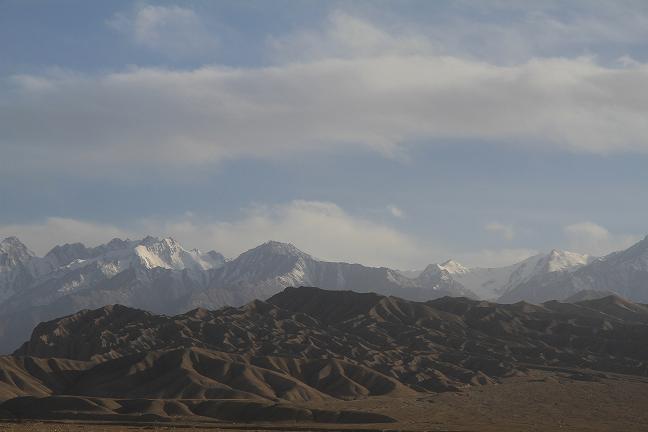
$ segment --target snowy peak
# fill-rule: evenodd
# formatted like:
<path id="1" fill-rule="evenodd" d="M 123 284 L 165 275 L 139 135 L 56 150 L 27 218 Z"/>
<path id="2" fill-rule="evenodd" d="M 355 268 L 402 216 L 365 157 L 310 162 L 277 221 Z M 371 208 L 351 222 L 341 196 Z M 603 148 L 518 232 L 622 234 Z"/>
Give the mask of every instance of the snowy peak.
<path id="1" fill-rule="evenodd" d="M 443 269 L 447 271 L 451 274 L 466 274 L 470 272 L 470 269 L 469 269 L 458 262 L 454 260 L 450 259 L 439 265 L 439 268 Z"/>
<path id="2" fill-rule="evenodd" d="M 549 273 L 559 271 L 572 271 L 587 264 L 591 261 L 591 257 L 588 255 L 580 254 L 572 252 L 558 250 L 554 249 L 541 261 L 542 267 L 541 271 Z"/>
<path id="3" fill-rule="evenodd" d="M 248 254 L 277 255 L 283 255 L 297 257 L 310 257 L 310 255 L 306 254 L 290 243 L 284 243 L 276 241 L 269 241 L 244 253 L 244 254 Z"/>
<path id="4" fill-rule="evenodd" d="M 0 303 L 4 301 L 16 292 L 20 290 L 30 283 L 32 279 L 30 264 L 36 256 L 16 237 L 8 237 L 0 242 Z"/>
<path id="5" fill-rule="evenodd" d="M 549 254 L 538 254 L 530 257 L 518 263 L 509 266 L 497 268 L 467 268 L 452 260 L 435 267 L 447 271 L 453 279 L 477 294 L 480 298 L 488 300 L 495 300 L 508 292 L 513 290 L 522 284 L 540 275 L 558 272 L 571 272 L 589 263 L 592 259 L 586 255 L 554 249 Z"/>
<path id="6" fill-rule="evenodd" d="M 149 236 L 142 240 L 134 248 L 134 253 L 139 259 L 141 264 L 150 269 L 155 267 L 177 270 L 189 269 L 196 270 L 206 270 L 222 264 L 216 261 L 213 256 L 207 254 L 203 255 L 200 251 L 196 249 L 189 251 L 185 249 L 176 241 L 169 237 L 160 239 Z"/>
<path id="7" fill-rule="evenodd" d="M 269 241 L 245 252 L 240 255 L 230 263 L 230 267 L 244 266 L 248 267 L 257 265 L 258 269 L 254 272 L 263 271 L 271 271 L 273 266 L 281 269 L 281 271 L 285 271 L 286 266 L 291 266 L 298 262 L 303 262 L 312 260 L 311 256 L 303 252 L 291 244 L 274 241 Z"/>
<path id="8" fill-rule="evenodd" d="M 415 280 L 423 285 L 427 285 L 437 283 L 441 281 L 448 281 L 452 280 L 452 274 L 445 268 L 441 265 L 437 264 L 429 264 L 423 271 Z"/>
<path id="9" fill-rule="evenodd" d="M 269 241 L 258 246 L 243 253 L 226 265 L 226 272 L 230 278 L 238 277 L 259 279 L 275 277 L 287 273 L 294 272 L 298 266 L 299 268 L 298 272 L 303 273 L 303 268 L 306 262 L 312 261 L 312 257 L 298 249 L 292 244 L 273 241 Z"/>
<path id="10" fill-rule="evenodd" d="M 291 244 L 269 241 L 243 253 L 233 260 L 226 262 L 214 272 L 210 285 L 216 287 L 237 287 L 237 293 L 248 292 L 247 296 L 251 298 L 265 298 L 276 293 L 287 286 L 311 285 L 309 276 L 311 267 L 316 263 L 309 255 L 301 251 Z"/>
<path id="11" fill-rule="evenodd" d="M 21 264 L 27 264 L 35 255 L 16 237 L 7 237 L 0 242 L 0 272 L 10 270 Z"/>
<path id="12" fill-rule="evenodd" d="M 470 270 L 454 260 L 450 259 L 440 264 L 429 264 L 420 274 L 416 279 L 420 282 L 428 283 L 431 281 L 437 281 L 441 280 L 446 281 L 453 279 L 457 276 L 468 274 Z"/>
<path id="13" fill-rule="evenodd" d="M 554 249 L 548 254 L 541 254 L 533 256 L 513 266 L 513 270 L 509 281 L 512 285 L 526 281 L 535 276 L 546 273 L 551 273 L 561 271 L 572 271 L 587 264 L 590 260 L 589 256 L 571 252 Z"/>
<path id="14" fill-rule="evenodd" d="M 116 274 L 131 267 L 142 267 L 146 269 L 160 268 L 176 270 L 206 270 L 219 267 L 224 263 L 224 256 L 214 251 L 203 254 L 197 249 L 188 251 L 172 238 L 160 238 L 148 236 L 140 240 L 124 240 L 116 238 L 107 243 L 92 248 L 88 248 L 80 243 L 65 244 L 54 247 L 44 258 L 37 258 L 33 261 L 34 273 L 39 276 L 58 269 L 77 268 L 91 264 L 95 264 L 107 274 Z"/>

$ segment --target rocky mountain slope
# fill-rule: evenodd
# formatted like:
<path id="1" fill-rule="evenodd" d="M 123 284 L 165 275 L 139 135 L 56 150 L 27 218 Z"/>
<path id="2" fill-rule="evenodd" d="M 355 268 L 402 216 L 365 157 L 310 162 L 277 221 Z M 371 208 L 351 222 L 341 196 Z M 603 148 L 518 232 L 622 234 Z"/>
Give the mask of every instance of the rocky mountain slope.
<path id="1" fill-rule="evenodd" d="M 211 272 L 211 279 L 207 290 L 193 293 L 188 304 L 194 307 L 212 307 L 225 304 L 234 305 L 242 304 L 253 299 L 265 299 L 289 286 L 318 286 L 325 289 L 338 290 L 353 289 L 360 292 L 375 292 L 387 295 L 396 295 L 413 300 L 426 300 L 449 295 L 475 297 L 473 293 L 457 282 L 439 275 L 427 278 L 410 279 L 402 275 L 398 271 L 383 267 L 369 267 L 359 264 L 320 261 L 289 244 L 270 241 L 246 252 L 218 269 Z"/>
<path id="2" fill-rule="evenodd" d="M 514 302 L 522 300 L 534 302 L 540 302 L 552 299 L 565 299 L 581 291 L 588 290 L 613 292 L 637 302 L 648 303 L 648 235 L 643 240 L 623 251 L 617 252 L 596 260 L 571 272 L 558 272 L 531 278 L 505 294 L 499 300 L 505 302 Z"/>
<path id="3" fill-rule="evenodd" d="M 352 422 L 352 415 L 339 412 L 313 412 L 302 405 L 337 400 L 355 400 L 373 397 L 401 398 L 491 384 L 512 376 L 524 375 L 531 369 L 568 371 L 565 379 L 597 381 L 611 372 L 648 377 L 648 348 L 636 341 L 648 339 L 648 307 L 613 296 L 571 304 L 552 301 L 537 306 L 528 304 L 503 305 L 461 298 L 446 297 L 425 302 L 415 302 L 376 294 L 321 290 L 317 288 L 289 288 L 265 301 L 255 301 L 242 307 L 214 310 L 198 309 L 176 316 L 158 315 L 122 306 L 111 306 L 85 311 L 38 325 L 29 341 L 11 356 L 0 358 L 0 392 L 7 401 L 0 408 L 16 415 L 59 418 L 96 413 L 99 418 L 117 418 L 145 413 L 150 420 L 197 416 L 228 420 L 240 406 L 226 410 L 225 399 L 251 404 L 250 412 L 262 419 L 327 419 Z M 390 420 L 356 412 L 357 420 L 367 423 Z"/>
<path id="4" fill-rule="evenodd" d="M 319 261 L 289 244 L 269 242 L 252 249 L 229 261 L 215 251 L 204 253 L 197 250 L 187 250 L 172 239 L 147 238 L 135 241 L 115 239 L 104 245 L 88 248 L 79 243 L 57 246 L 43 257 L 36 257 L 16 238 L 5 239 L 0 246 L 0 350 L 8 352 L 26 338 L 37 323 L 86 308 L 93 308 L 116 303 L 167 314 L 182 313 L 197 307 L 216 308 L 225 305 L 241 305 L 255 298 L 265 299 L 289 286 L 316 285 L 331 289 L 348 289 L 352 287 L 360 291 L 372 291 L 423 300 L 447 295 L 475 297 L 457 282 L 438 277 L 421 280 L 410 279 L 391 269 L 367 267 L 362 265 Z"/>
<path id="5" fill-rule="evenodd" d="M 572 272 L 592 261 L 592 257 L 571 252 L 557 250 L 553 249 L 550 253 L 535 255 L 513 265 L 497 268 L 468 268 L 453 260 L 437 265 L 428 266 L 424 273 L 430 271 L 446 271 L 450 278 L 473 292 L 480 298 L 490 300 L 497 300 L 533 278 L 540 278 L 546 275 L 555 275 Z"/>
<path id="6" fill-rule="evenodd" d="M 209 270 L 224 265 L 224 258 L 216 252 L 202 253 L 196 250 L 188 251 L 173 240 L 148 237 L 138 241 L 114 239 L 109 243 L 90 249 L 79 243 L 57 246 L 43 257 L 35 257 L 16 237 L 3 241 L 3 259 L 7 264 L 0 269 L 0 330 L 0 348 L 5 352 L 18 344 L 38 322 L 86 308 L 91 308 L 113 303 L 120 303 L 167 313 L 178 313 L 175 305 L 191 292 L 207 283 Z"/>
<path id="7" fill-rule="evenodd" d="M 0 351 L 9 352 L 26 338 L 37 323 L 88 308 L 96 308 L 108 304 L 121 304 L 158 313 L 176 314 L 200 307 L 214 309 L 225 305 L 238 306 L 255 299 L 266 299 L 288 286 L 310 285 L 335 290 L 351 289 L 422 301 L 447 296 L 462 296 L 511 303 L 523 300 L 538 303 L 552 299 L 565 299 L 582 290 L 614 292 L 635 301 L 648 302 L 648 239 L 627 250 L 594 260 L 588 256 L 558 250 L 534 256 L 514 265 L 495 269 L 467 268 L 453 260 L 428 266 L 425 270 L 411 277 L 392 269 L 318 260 L 289 244 L 269 241 L 229 261 L 219 253 L 185 249 L 173 239 L 147 238 L 140 240 L 113 240 L 105 245 L 89 248 L 79 243 L 57 246 L 43 257 L 37 257 L 15 237 L 0 242 Z"/>

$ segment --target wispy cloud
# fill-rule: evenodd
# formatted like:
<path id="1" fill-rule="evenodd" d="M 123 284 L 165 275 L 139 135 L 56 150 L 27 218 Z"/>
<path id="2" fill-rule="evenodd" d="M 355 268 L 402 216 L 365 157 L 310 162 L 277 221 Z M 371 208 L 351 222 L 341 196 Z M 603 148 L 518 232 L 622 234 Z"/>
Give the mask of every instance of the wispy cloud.
<path id="1" fill-rule="evenodd" d="M 106 22 L 109 26 L 131 38 L 136 45 L 172 56 L 184 57 L 204 54 L 214 50 L 218 47 L 218 40 L 208 29 L 206 24 L 195 11 L 189 8 L 177 6 L 162 6 L 143 4 L 130 11 L 117 13 Z"/>
<path id="2" fill-rule="evenodd" d="M 603 256 L 615 251 L 621 250 L 627 248 L 641 239 L 639 236 L 624 234 L 613 234 L 604 227 L 588 220 L 564 226 L 564 230 L 568 243 L 570 249 L 582 253 L 586 253 L 596 256 Z"/>
<path id="3" fill-rule="evenodd" d="M 610 62 L 634 49 L 641 47 L 648 36 L 648 7 L 645 2 L 634 0 L 621 0 L 614 2 L 591 0 L 572 0 L 568 1 L 491 1 L 487 2 L 461 1 L 452 2 L 444 7 L 435 6 L 422 13 L 425 18 L 424 22 L 407 23 L 432 43 L 437 51 L 450 55 L 475 58 L 498 64 L 515 64 L 543 57 L 569 57 L 583 55 L 595 55 Z M 398 14 L 395 7 L 393 15 L 385 18 L 387 22 L 399 21 Z"/>
<path id="4" fill-rule="evenodd" d="M 0 238 L 15 235 L 38 253 L 43 254 L 56 244 L 79 241 L 91 245 L 96 245 L 116 237 L 139 238 L 149 234 L 160 236 L 172 236 L 190 248 L 197 247 L 207 250 L 215 249 L 229 256 L 235 256 L 270 239 L 293 243 L 298 247 L 322 259 L 347 261 L 379 266 L 407 266 L 414 262 L 419 266 L 426 255 L 414 239 L 386 225 L 352 215 L 333 203 L 314 201 L 294 201 L 273 206 L 257 205 L 244 210 L 240 217 L 233 221 L 217 221 L 200 218 L 190 213 L 171 219 L 148 218 L 139 220 L 133 227 L 127 228 L 67 218 L 50 218 L 41 223 L 0 225 Z"/>
<path id="5" fill-rule="evenodd" d="M 117 227 L 111 224 L 107 224 L 70 218 L 50 217 L 44 221 L 36 223 L 0 225 L 0 239 L 11 236 L 18 236 L 30 249 L 42 256 L 54 246 L 59 244 L 81 242 L 92 246 L 104 243 L 114 238 L 126 238 L 133 237 L 135 233 L 130 230 Z"/>
<path id="6" fill-rule="evenodd" d="M 419 33 L 408 31 L 402 27 L 395 31 L 388 31 L 368 21 L 349 14 L 340 10 L 335 10 L 329 15 L 321 29 L 313 30 L 303 30 L 277 37 L 270 36 L 267 41 L 271 56 L 277 61 L 297 61 L 301 62 L 329 58 L 351 58 L 374 57 L 380 55 L 409 55 L 438 53 L 439 49 L 431 39 Z"/>
<path id="7" fill-rule="evenodd" d="M 68 218 L 50 218 L 40 223 L 0 225 L 0 238 L 16 235 L 39 254 L 43 254 L 56 244 L 79 241 L 89 245 L 104 243 L 115 237 L 128 238 L 140 238 L 146 235 L 172 236 L 189 248 L 198 247 L 204 250 L 214 249 L 231 257 L 270 239 L 292 243 L 303 250 L 325 260 L 355 262 L 370 265 L 398 268 L 422 268 L 427 264 L 453 258 L 469 266 L 496 267 L 513 264 L 538 253 L 536 249 L 518 248 L 459 250 L 423 241 L 382 223 L 353 215 L 331 202 L 297 200 L 277 205 L 254 205 L 242 210 L 239 216 L 231 220 L 212 220 L 189 212 L 174 218 L 141 218 L 129 227 Z M 580 222 L 563 227 L 569 249 L 598 256 L 626 248 L 641 238 L 636 236 L 610 233 L 606 228 L 591 222 Z M 506 228 L 495 224 L 497 233 L 508 235 Z"/>

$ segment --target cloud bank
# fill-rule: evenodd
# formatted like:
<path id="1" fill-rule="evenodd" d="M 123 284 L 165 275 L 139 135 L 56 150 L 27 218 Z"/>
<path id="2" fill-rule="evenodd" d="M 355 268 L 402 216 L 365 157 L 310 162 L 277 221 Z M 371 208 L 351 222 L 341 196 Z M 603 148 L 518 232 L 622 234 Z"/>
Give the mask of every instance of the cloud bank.
<path id="1" fill-rule="evenodd" d="M 386 225 L 351 215 L 335 204 L 328 202 L 298 200 L 273 206 L 257 205 L 244 210 L 242 216 L 235 221 L 223 221 L 205 220 L 190 214 L 174 219 L 164 220 L 152 218 L 139 220 L 134 227 L 126 228 L 66 218 L 50 218 L 43 222 L 31 224 L 16 224 L 0 226 L 0 238 L 16 235 L 38 254 L 44 254 L 54 245 L 69 242 L 82 242 L 88 245 L 95 245 L 106 242 L 115 237 L 136 239 L 150 234 L 162 237 L 171 235 L 188 248 L 198 247 L 204 250 L 216 250 L 228 256 L 233 257 L 270 239 L 294 244 L 301 249 L 321 259 L 336 261 L 358 262 L 366 265 L 408 267 L 414 263 L 422 267 L 428 255 L 413 238 Z"/>
<path id="2" fill-rule="evenodd" d="M 564 232 L 568 241 L 569 247 L 573 250 L 582 253 L 586 253 L 595 256 L 604 256 L 612 252 L 623 250 L 642 239 L 640 236 L 624 234 L 613 234 L 604 227 L 588 220 L 564 226 Z"/>
<path id="3" fill-rule="evenodd" d="M 392 35 L 362 20 L 341 16 L 322 35 L 325 54 L 266 67 L 233 68 L 216 65 L 187 70 L 134 67 L 125 71 L 91 75 L 61 72 L 39 75 L 18 75 L 11 78 L 0 101 L 0 146 L 20 164 L 46 165 L 42 162 L 91 167 L 90 172 L 116 164 L 194 166 L 235 158 L 288 158 L 315 152 L 341 152 L 353 146 L 389 155 L 398 154 L 407 143 L 414 141 L 428 143 L 474 141 L 540 149 L 550 148 L 589 153 L 648 152 L 648 122 L 644 121 L 648 106 L 648 66 L 634 61 L 617 68 L 598 64 L 594 58 L 538 58 L 514 65 L 504 66 L 457 56 L 437 54 L 424 43 L 424 38 Z M 352 34 L 353 47 L 338 46 Z"/>

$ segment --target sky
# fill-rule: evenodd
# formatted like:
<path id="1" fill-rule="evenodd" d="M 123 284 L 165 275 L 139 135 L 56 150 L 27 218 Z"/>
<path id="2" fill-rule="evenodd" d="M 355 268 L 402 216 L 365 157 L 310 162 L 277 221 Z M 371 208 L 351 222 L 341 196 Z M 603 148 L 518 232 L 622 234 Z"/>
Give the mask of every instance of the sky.
<path id="1" fill-rule="evenodd" d="M 648 234 L 648 3 L 641 1 L 468 1 L 338 1 L 290 0 L 174 1 L 0 0 L 0 238 L 15 234 L 39 255 L 57 244 L 80 241 L 93 246 L 117 237 L 172 236 L 188 248 L 213 249 L 232 257 L 269 239 L 288 242 L 320 258 L 414 270 L 452 257 L 468 266 L 498 267 L 556 248 L 600 256 L 629 246 Z"/>

